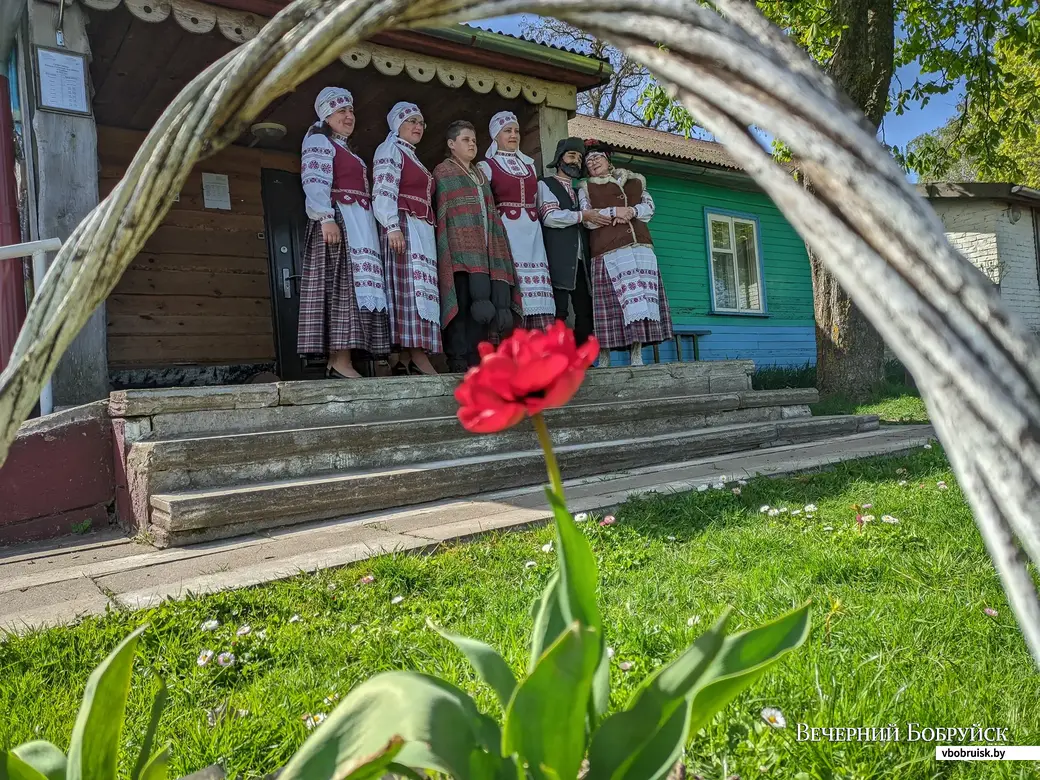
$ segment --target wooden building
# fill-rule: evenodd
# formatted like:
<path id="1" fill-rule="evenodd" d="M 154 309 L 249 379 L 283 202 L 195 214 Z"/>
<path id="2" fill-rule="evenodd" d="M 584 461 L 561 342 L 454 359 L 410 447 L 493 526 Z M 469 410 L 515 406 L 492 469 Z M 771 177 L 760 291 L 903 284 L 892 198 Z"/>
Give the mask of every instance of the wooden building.
<path id="1" fill-rule="evenodd" d="M 462 26 L 435 30 L 384 33 L 343 54 L 338 62 L 270 105 L 253 129 L 227 150 L 200 163 L 174 199 L 169 214 L 65 356 L 54 378 L 55 404 L 67 406 L 105 397 L 111 389 L 239 383 L 270 371 L 285 379 L 304 378 L 307 369 L 296 353 L 297 293 L 305 219 L 299 173 L 299 149 L 307 128 L 315 119 L 313 100 L 323 86 L 340 84 L 354 92 L 357 121 L 354 145 L 368 161 L 388 131 L 385 116 L 395 102 L 408 99 L 422 106 L 428 126 L 418 153 L 431 169 L 444 155 L 443 127 L 456 118 L 473 120 L 483 148 L 488 142 L 486 127 L 493 113 L 510 108 L 521 120 L 524 150 L 540 163 L 543 148 L 551 153 L 574 113 L 577 92 L 603 82 L 611 67 L 598 59 Z M 20 50 L 23 114 L 27 116 L 33 238 L 68 237 L 76 225 L 116 185 L 148 131 L 178 92 L 211 63 L 254 35 L 282 4 L 277 0 L 67 0 L 62 5 L 32 0 Z M 89 113 L 55 112 L 42 105 L 40 51 L 85 53 Z"/>

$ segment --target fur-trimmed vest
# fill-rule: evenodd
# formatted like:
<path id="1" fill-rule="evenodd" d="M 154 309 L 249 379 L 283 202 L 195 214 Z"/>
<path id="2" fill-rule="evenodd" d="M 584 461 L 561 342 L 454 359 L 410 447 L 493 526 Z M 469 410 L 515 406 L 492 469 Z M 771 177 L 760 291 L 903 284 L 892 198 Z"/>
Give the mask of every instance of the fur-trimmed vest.
<path id="1" fill-rule="evenodd" d="M 627 207 L 634 207 L 640 204 L 645 187 L 645 178 L 639 174 L 620 168 L 613 171 L 618 178 L 608 177 L 591 177 L 581 184 L 582 189 L 586 190 L 591 208 L 598 209 Z M 634 218 L 628 223 L 600 227 L 589 231 L 589 241 L 592 256 L 599 256 L 621 248 L 637 245 L 653 246 L 652 238 L 646 223 Z"/>

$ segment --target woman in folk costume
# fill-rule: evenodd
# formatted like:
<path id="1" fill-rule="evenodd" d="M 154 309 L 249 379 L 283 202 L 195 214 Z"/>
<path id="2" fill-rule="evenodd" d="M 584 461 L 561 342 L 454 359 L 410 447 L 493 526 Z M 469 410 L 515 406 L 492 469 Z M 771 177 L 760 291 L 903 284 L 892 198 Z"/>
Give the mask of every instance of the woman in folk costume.
<path id="1" fill-rule="evenodd" d="M 521 300 L 508 240 L 487 178 L 474 163 L 477 153 L 476 129 L 469 121 L 458 120 L 447 126 L 446 137 L 449 156 L 432 171 L 436 184 L 436 228 L 444 347 L 450 372 L 462 373 L 480 363 L 479 344 L 484 341 L 496 342 L 510 333 L 514 325 L 514 313 L 521 314 Z"/>
<path id="2" fill-rule="evenodd" d="M 555 302 L 537 207 L 538 178 L 532 158 L 519 151 L 520 136 L 518 120 L 512 112 L 502 111 L 491 118 L 489 130 L 493 140 L 482 162 L 478 166 L 491 183 L 491 188 L 508 237 L 520 288 L 523 312 L 523 327 L 530 329 L 546 329 L 555 321 Z"/>
<path id="3" fill-rule="evenodd" d="M 309 129 L 302 146 L 301 172 L 308 222 L 300 297 L 298 351 L 302 354 L 327 354 L 327 375 L 339 378 L 355 378 L 361 376 L 352 366 L 351 349 L 365 350 L 373 356 L 384 356 L 391 350 L 385 278 L 375 220 L 373 216 L 366 164 L 351 150 L 348 141 L 355 124 L 351 92 L 341 88 L 327 87 L 319 93 L 315 105 L 319 121 Z"/>
<path id="4" fill-rule="evenodd" d="M 581 184 L 578 195 L 581 209 L 595 209 L 612 221 L 606 227 L 586 220 L 592 257 L 592 291 L 595 334 L 601 345 L 600 366 L 610 366 L 610 349 L 630 349 L 632 365 L 643 365 L 641 347 L 660 343 L 672 337 L 671 317 L 649 230 L 646 225 L 654 215 L 654 204 L 641 175 L 622 168 L 614 168 L 609 161 L 610 147 L 595 140 L 587 140 L 585 164 L 590 177 Z"/>
<path id="5" fill-rule="evenodd" d="M 442 347 L 440 306 L 433 201 L 434 179 L 417 157 L 415 147 L 423 137 L 425 125 L 419 106 L 406 102 L 398 102 L 387 116 L 390 133 L 375 151 L 373 192 L 375 217 L 382 227 L 382 245 L 389 283 L 391 342 L 399 351 L 400 361 L 394 369 L 395 373 L 437 374 L 429 359 L 429 353 L 439 353 Z"/>

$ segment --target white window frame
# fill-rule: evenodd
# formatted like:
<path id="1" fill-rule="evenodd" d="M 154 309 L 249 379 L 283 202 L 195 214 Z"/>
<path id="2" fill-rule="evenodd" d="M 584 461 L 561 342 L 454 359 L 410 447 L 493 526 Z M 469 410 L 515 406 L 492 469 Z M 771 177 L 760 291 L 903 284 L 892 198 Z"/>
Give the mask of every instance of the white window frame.
<path id="1" fill-rule="evenodd" d="M 767 315 L 764 274 L 759 225 L 757 218 L 750 215 L 743 215 L 717 210 L 705 209 L 706 240 L 712 311 L 714 313 L 732 315 L 761 316 Z M 740 286 L 739 267 L 737 263 L 735 224 L 751 225 L 754 239 L 755 263 L 759 293 L 759 308 L 753 309 L 729 308 L 721 307 L 716 300 L 716 283 L 714 258 L 715 250 L 712 234 L 712 222 L 722 222 L 728 225 L 731 249 L 727 251 L 733 258 L 733 271 L 738 290 Z M 717 250 L 724 253 L 728 250 Z"/>

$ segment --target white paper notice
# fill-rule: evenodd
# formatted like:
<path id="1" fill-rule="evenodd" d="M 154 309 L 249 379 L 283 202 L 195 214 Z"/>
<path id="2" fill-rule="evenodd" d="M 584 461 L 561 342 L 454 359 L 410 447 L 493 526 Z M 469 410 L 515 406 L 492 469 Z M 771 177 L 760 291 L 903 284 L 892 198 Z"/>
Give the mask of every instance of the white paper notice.
<path id="1" fill-rule="evenodd" d="M 41 107 L 81 113 L 89 113 L 89 107 L 86 88 L 85 61 L 82 56 L 45 49 L 37 49 L 41 91 L 40 97 Z"/>
<path id="2" fill-rule="evenodd" d="M 204 208 L 231 210 L 231 205 L 229 180 L 227 175 L 207 173 L 203 173 L 202 178 L 204 201 Z"/>

